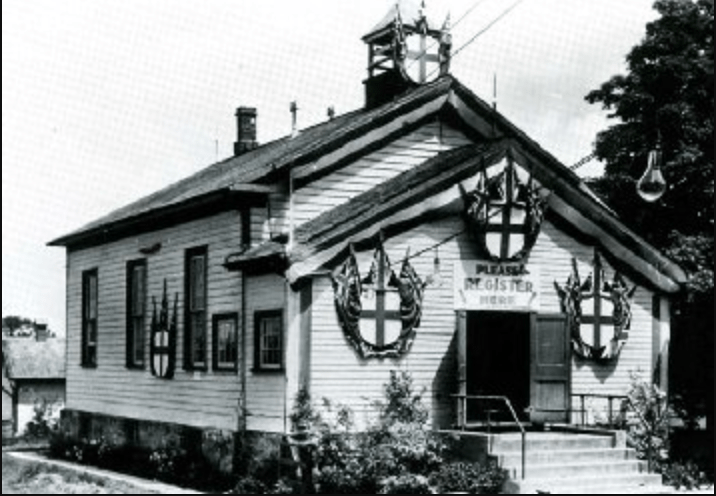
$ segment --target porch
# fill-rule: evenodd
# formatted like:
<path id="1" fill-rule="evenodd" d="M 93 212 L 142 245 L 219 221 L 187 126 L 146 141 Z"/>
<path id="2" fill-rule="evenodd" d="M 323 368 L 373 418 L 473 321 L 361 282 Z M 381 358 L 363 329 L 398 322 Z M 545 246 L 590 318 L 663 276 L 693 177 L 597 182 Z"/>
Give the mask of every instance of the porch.
<path id="1" fill-rule="evenodd" d="M 548 493 L 565 494 L 619 494 L 637 489 L 642 493 L 660 491 L 662 480 L 660 475 L 650 473 L 650 464 L 637 458 L 636 451 L 628 447 L 626 433 L 617 428 L 624 418 L 621 406 L 628 400 L 624 397 L 615 395 L 579 394 L 572 397 L 574 408 L 566 411 L 529 409 L 519 413 L 507 397 L 456 395 L 458 414 L 456 429 L 448 432 L 457 439 L 456 453 L 463 459 L 483 463 L 488 460 L 495 460 L 509 473 L 511 482 L 506 492 L 512 494 Z M 554 419 L 569 419 L 569 422 L 553 423 L 544 421 L 550 416 Z M 597 403 L 603 408 L 594 408 Z"/>

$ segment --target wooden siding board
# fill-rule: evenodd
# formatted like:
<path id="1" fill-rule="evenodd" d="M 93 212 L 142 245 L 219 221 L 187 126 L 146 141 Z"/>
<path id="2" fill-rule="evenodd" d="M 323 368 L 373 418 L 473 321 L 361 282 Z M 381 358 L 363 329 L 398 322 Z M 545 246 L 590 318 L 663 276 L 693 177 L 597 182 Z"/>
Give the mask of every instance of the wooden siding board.
<path id="1" fill-rule="evenodd" d="M 401 360 L 365 361 L 359 359 L 344 337 L 336 317 L 330 280 L 326 277 L 314 279 L 312 359 L 312 391 L 315 398 L 326 397 L 346 404 L 365 417 L 373 413 L 369 403 L 381 399 L 383 385 L 388 379 L 391 370 L 407 370 L 413 373 L 418 390 L 425 388 L 426 402 L 432 407 L 435 425 L 445 427 L 452 424 L 455 405 L 449 395 L 457 392 L 458 385 L 457 368 L 456 315 L 453 304 L 453 268 L 459 259 L 476 259 L 473 240 L 466 234 L 440 247 L 439 253 L 444 284 L 441 288 L 427 287 L 422 322 L 411 352 Z M 575 362 L 573 366 L 573 391 L 578 392 L 595 392 L 607 394 L 624 394 L 630 385 L 630 373 L 638 368 L 650 369 L 652 342 L 651 302 L 652 294 L 648 289 L 638 288 L 633 307 L 634 318 L 630 338 L 618 363 L 610 369 Z M 553 283 L 564 284 L 572 271 L 572 257 L 576 258 L 583 274 L 587 274 L 594 258 L 594 247 L 581 244 L 547 221 L 529 260 L 529 264 L 541 265 L 542 314 L 559 313 L 562 309 Z M 421 226 L 387 241 L 386 248 L 394 267 L 398 267 L 407 246 L 417 253 L 464 229 L 461 219 L 446 219 Z M 417 272 L 424 278 L 433 271 L 434 251 L 430 251 L 411 261 Z M 359 253 L 359 266 L 363 276 L 367 273 L 371 254 Z M 612 277 L 614 271 L 606 264 L 607 276 Z"/>
<path id="2" fill-rule="evenodd" d="M 255 328 L 254 321 L 256 311 L 284 310 L 286 303 L 286 283 L 279 275 L 261 275 L 247 278 L 247 305 L 246 324 L 247 358 L 248 372 L 246 398 L 247 420 L 247 430 L 254 431 L 285 432 L 285 414 L 292 406 L 286 405 L 285 394 L 286 381 L 285 374 L 281 372 L 255 372 L 254 353 L 255 342 L 254 332 Z M 286 323 L 284 318 L 284 327 Z"/>
<path id="3" fill-rule="evenodd" d="M 383 148 L 364 157 L 351 164 L 296 191 L 294 197 L 294 223 L 298 226 L 330 210 L 371 189 L 377 185 L 423 163 L 443 151 L 472 143 L 458 131 L 444 126 L 441 132 L 438 124 L 429 124 L 403 138 L 399 139 Z M 438 138 L 442 132 L 444 142 L 440 142 Z"/>
<path id="4" fill-rule="evenodd" d="M 241 289 L 240 276 L 226 273 L 222 265 L 226 256 L 241 248 L 241 217 L 238 212 L 227 212 L 213 217 L 94 248 L 72 252 L 68 255 L 68 360 L 67 407 L 75 410 L 157 421 L 169 421 L 192 426 L 236 430 L 238 423 L 236 413 L 241 395 L 240 380 L 236 374 L 204 373 L 197 375 L 180 370 L 183 354 L 184 260 L 186 248 L 209 245 L 208 294 L 209 302 L 207 327 L 210 331 L 211 314 L 241 311 Z M 126 311 L 125 307 L 126 261 L 143 258 L 138 249 L 160 241 L 163 247 L 157 254 L 147 257 L 148 279 L 147 294 L 161 302 L 164 280 L 166 279 L 172 304 L 175 293 L 179 293 L 177 352 L 176 378 L 170 382 L 153 378 L 148 371 L 130 371 L 125 368 Z M 98 368 L 94 370 L 80 367 L 81 273 L 92 268 L 98 268 L 100 287 L 98 353 Z M 149 299 L 145 353 L 148 358 L 149 328 L 152 305 Z M 209 331 L 207 343 L 210 350 L 212 337 Z"/>

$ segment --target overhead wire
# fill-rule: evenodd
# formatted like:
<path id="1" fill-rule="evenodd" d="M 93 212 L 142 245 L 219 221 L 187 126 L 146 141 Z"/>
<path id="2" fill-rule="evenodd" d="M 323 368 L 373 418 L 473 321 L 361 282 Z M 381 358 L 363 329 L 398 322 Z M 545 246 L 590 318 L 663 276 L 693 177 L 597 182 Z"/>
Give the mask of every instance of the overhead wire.
<path id="1" fill-rule="evenodd" d="M 452 26 L 453 29 L 457 28 L 465 19 L 481 5 L 487 2 L 489 0 L 477 0 Z M 430 46 L 420 53 L 418 57 L 411 62 L 408 66 L 408 69 L 412 68 L 412 67 L 419 59 L 423 57 L 440 43 L 435 40 Z"/>
<path id="2" fill-rule="evenodd" d="M 453 59 L 456 57 L 479 38 L 490 30 L 497 24 L 509 15 L 520 5 L 527 0 L 518 0 L 514 3 L 504 11 L 496 18 L 484 28 L 475 35 L 467 42 L 452 54 Z"/>

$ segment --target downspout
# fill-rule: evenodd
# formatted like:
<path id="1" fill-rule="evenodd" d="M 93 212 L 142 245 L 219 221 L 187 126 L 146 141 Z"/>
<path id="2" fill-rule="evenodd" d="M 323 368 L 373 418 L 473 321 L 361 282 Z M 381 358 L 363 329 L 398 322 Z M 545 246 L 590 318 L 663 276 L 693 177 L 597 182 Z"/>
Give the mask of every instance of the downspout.
<path id="1" fill-rule="evenodd" d="M 240 382 L 241 380 L 241 395 L 239 425 L 239 432 L 244 436 L 247 429 L 248 400 L 247 402 L 247 375 L 248 371 L 247 342 L 247 283 L 245 270 L 241 272 L 241 328 L 242 332 L 241 339 L 241 348 L 242 364 Z"/>

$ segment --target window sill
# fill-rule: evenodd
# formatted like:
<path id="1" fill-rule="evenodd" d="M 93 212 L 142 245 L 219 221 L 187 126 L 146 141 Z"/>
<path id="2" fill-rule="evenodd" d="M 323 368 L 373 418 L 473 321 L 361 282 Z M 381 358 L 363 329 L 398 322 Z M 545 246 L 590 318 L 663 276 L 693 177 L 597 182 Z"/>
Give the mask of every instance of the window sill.
<path id="1" fill-rule="evenodd" d="M 97 364 L 80 364 L 80 367 L 84 369 L 93 370 L 98 368 Z"/>
<path id="2" fill-rule="evenodd" d="M 198 373 L 205 373 L 209 372 L 209 371 L 208 367 L 204 366 L 202 367 L 186 367 L 185 366 L 184 371 L 189 374 Z"/>
<path id="3" fill-rule="evenodd" d="M 225 368 L 214 368 L 213 367 L 212 372 L 218 375 L 238 375 L 238 367 L 227 367 Z"/>
<path id="4" fill-rule="evenodd" d="M 276 375 L 285 374 L 286 371 L 285 368 L 272 369 L 262 368 L 254 368 L 250 371 L 256 375 Z"/>

